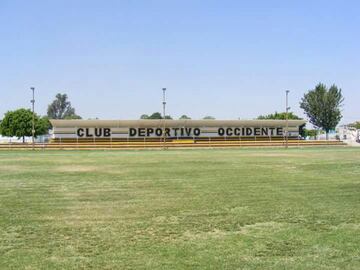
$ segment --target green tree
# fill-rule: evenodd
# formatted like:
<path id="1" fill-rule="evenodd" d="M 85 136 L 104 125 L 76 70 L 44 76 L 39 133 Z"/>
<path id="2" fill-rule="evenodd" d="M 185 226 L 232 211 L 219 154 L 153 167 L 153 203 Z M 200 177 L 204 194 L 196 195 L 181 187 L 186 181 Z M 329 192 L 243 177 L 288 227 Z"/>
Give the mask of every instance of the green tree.
<path id="1" fill-rule="evenodd" d="M 68 96 L 65 94 L 58 93 L 55 99 L 52 103 L 48 105 L 47 116 L 51 119 L 81 119 L 81 117 L 75 113 L 75 108 L 72 107 L 70 101 L 68 101 Z"/>
<path id="2" fill-rule="evenodd" d="M 206 116 L 202 118 L 205 120 L 215 120 L 215 117 L 211 116 Z"/>
<path id="3" fill-rule="evenodd" d="M 163 117 L 160 112 L 154 112 L 154 113 L 149 116 L 150 115 L 145 114 L 141 115 L 140 118 L 141 119 L 163 119 Z M 166 114 L 165 119 L 171 119 L 173 118 L 169 115 L 167 115 Z"/>
<path id="4" fill-rule="evenodd" d="M 150 115 L 148 119 L 163 119 L 163 118 L 161 114 L 162 113 L 156 112 L 154 112 L 154 113 Z"/>
<path id="5" fill-rule="evenodd" d="M 304 129 L 304 135 L 305 139 L 307 137 L 311 137 L 316 138 L 318 134 L 318 131 L 314 129 Z"/>
<path id="6" fill-rule="evenodd" d="M 272 119 L 279 120 L 285 120 L 286 118 L 286 112 L 280 112 L 282 113 L 275 112 L 274 114 L 262 115 L 258 116 L 257 119 L 262 120 L 268 120 Z M 288 115 L 288 119 L 293 120 L 302 120 L 302 118 L 301 118 L 293 113 L 294 112 L 289 112 Z"/>
<path id="7" fill-rule="evenodd" d="M 275 112 L 274 114 L 262 115 L 258 116 L 257 119 L 262 120 L 286 120 L 286 112 L 280 112 L 282 113 Z M 302 118 L 301 118 L 293 113 L 294 112 L 288 112 L 288 114 L 287 116 L 289 120 L 302 120 Z M 299 127 L 299 132 L 300 136 L 305 138 L 306 136 L 306 132 L 305 125 Z"/>
<path id="8" fill-rule="evenodd" d="M 50 121 L 49 120 L 48 116 L 42 116 L 44 117 L 39 117 L 39 123 L 38 121 L 39 130 L 43 131 L 45 131 L 41 134 L 38 135 L 43 135 L 47 134 L 50 129 L 52 129 L 52 126 Z"/>
<path id="9" fill-rule="evenodd" d="M 178 119 L 183 120 L 189 120 L 192 118 L 186 115 L 183 115 Z"/>
<path id="10" fill-rule="evenodd" d="M 32 123 L 33 113 L 28 109 L 24 109 L 23 108 L 13 111 L 8 111 L 1 122 L 0 126 L 1 134 L 4 136 L 23 138 L 24 143 L 26 136 L 32 136 Z M 35 136 L 47 134 L 50 126 L 50 124 L 47 117 L 42 117 L 42 118 L 35 114 Z"/>
<path id="11" fill-rule="evenodd" d="M 309 119 L 310 123 L 326 132 L 326 136 L 327 140 L 329 131 L 334 130 L 342 118 L 341 107 L 343 103 L 344 99 L 342 95 L 342 91 L 336 85 L 332 85 L 328 90 L 324 84 L 320 83 L 314 89 L 309 91 L 305 94 L 300 103 L 300 106 L 304 111 Z"/>
<path id="12" fill-rule="evenodd" d="M 358 121 L 352 124 L 350 125 L 357 129 L 360 129 L 360 121 Z"/>
<path id="13" fill-rule="evenodd" d="M 82 117 L 76 114 L 71 114 L 73 115 L 68 115 L 63 118 L 63 119 L 70 120 L 82 119 Z"/>

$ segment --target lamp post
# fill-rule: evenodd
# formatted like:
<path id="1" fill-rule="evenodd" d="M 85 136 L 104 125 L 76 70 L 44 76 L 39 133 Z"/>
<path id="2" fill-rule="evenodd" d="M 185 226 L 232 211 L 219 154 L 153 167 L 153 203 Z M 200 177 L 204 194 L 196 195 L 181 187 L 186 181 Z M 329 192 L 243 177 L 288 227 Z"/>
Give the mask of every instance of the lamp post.
<path id="1" fill-rule="evenodd" d="M 290 109 L 290 107 L 288 105 L 288 96 L 290 91 L 288 90 L 286 90 L 286 116 L 285 114 L 286 120 L 286 125 L 285 138 L 286 142 L 285 147 L 288 148 L 288 113 Z"/>
<path id="2" fill-rule="evenodd" d="M 32 92 L 32 101 L 31 99 L 32 107 L 32 150 L 36 149 L 35 148 L 35 143 L 34 139 L 35 135 L 35 117 L 34 112 L 35 96 L 34 97 L 35 88 L 33 87 L 30 88 Z"/>
<path id="3" fill-rule="evenodd" d="M 166 137 L 165 133 L 166 129 L 165 127 L 166 127 L 165 119 L 166 115 L 166 88 L 162 88 L 163 94 L 163 104 L 162 102 L 163 106 L 163 130 L 162 135 L 163 133 L 163 147 L 165 150 L 166 143 L 165 145 L 166 141 Z"/>

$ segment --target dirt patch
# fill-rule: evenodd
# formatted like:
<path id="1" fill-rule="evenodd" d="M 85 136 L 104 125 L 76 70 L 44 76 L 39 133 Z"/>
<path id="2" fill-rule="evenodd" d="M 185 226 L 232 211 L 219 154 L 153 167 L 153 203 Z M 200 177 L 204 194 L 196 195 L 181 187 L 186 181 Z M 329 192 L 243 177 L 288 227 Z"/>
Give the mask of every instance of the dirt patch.
<path id="1" fill-rule="evenodd" d="M 27 168 L 23 166 L 17 165 L 1 165 L 0 167 L 0 171 L 7 172 L 20 172 L 26 170 Z"/>
<path id="2" fill-rule="evenodd" d="M 297 153 L 292 154 L 288 153 L 263 153 L 259 152 L 261 153 L 246 153 L 246 156 L 249 157 L 292 157 L 296 158 L 303 157 L 308 157 L 308 154 L 304 153 L 301 154 Z"/>
<path id="3" fill-rule="evenodd" d="M 64 166 L 59 166 L 54 170 L 57 172 L 93 172 L 98 170 L 100 168 L 98 168 L 94 166 L 75 165 L 74 165 L 68 165 Z"/>
<path id="4" fill-rule="evenodd" d="M 214 230 L 206 232 L 200 232 L 196 233 L 189 231 L 187 231 L 184 233 L 182 238 L 185 240 L 191 240 L 189 241 L 196 240 L 201 240 L 212 239 L 223 238 L 227 236 L 241 234 L 241 231 L 227 231 L 216 229 L 214 229 Z"/>
<path id="5" fill-rule="evenodd" d="M 223 238 L 229 236 L 238 235 L 242 234 L 243 235 L 247 234 L 254 230 L 261 230 L 268 231 L 268 230 L 272 231 L 280 229 L 282 226 L 282 224 L 274 222 L 266 222 L 262 223 L 257 223 L 243 226 L 240 230 L 232 231 L 228 231 L 217 229 L 211 230 L 213 231 L 203 232 L 196 232 L 198 233 L 187 231 L 184 233 L 182 238 L 185 240 L 196 240 L 201 239 L 199 240 L 212 239 Z"/>
<path id="6" fill-rule="evenodd" d="M 246 225 L 242 227 L 242 231 L 245 232 L 252 230 L 258 230 L 256 229 L 265 230 L 276 230 L 281 228 L 282 226 L 282 224 L 281 223 L 273 222 L 260 222 L 262 223 L 257 223 Z"/>

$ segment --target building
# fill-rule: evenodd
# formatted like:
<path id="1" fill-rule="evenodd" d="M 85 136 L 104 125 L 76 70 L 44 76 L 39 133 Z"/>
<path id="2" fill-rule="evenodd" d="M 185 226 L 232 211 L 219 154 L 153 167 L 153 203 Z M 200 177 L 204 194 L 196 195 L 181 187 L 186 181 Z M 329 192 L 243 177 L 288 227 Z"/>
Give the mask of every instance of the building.
<path id="1" fill-rule="evenodd" d="M 360 129 L 355 129 L 357 128 L 352 125 L 342 125 L 338 127 L 336 131 L 339 138 L 339 139 L 343 141 L 349 145 L 356 146 L 360 146 Z"/>
<path id="2" fill-rule="evenodd" d="M 269 140 L 284 139 L 286 136 L 286 128 L 288 123 L 288 131 L 290 139 L 299 137 L 300 130 L 305 124 L 306 120 L 205 120 L 50 120 L 53 128 L 51 137 L 53 141 L 87 141 L 91 140 L 96 141 L 156 141 L 190 139 L 195 140 Z"/>

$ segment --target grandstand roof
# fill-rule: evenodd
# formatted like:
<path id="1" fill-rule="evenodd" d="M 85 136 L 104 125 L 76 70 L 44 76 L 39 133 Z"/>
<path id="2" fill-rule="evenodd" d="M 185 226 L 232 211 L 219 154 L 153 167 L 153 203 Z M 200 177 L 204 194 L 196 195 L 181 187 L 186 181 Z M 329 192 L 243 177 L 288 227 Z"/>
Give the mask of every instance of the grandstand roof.
<path id="1" fill-rule="evenodd" d="M 286 120 L 169 120 L 165 120 L 159 119 L 161 120 L 50 120 L 51 124 L 55 127 L 160 127 L 164 126 L 164 120 L 167 127 L 213 127 L 240 127 L 244 126 L 253 127 L 279 127 L 286 126 Z M 289 126 L 301 126 L 307 122 L 304 120 L 288 120 Z"/>

